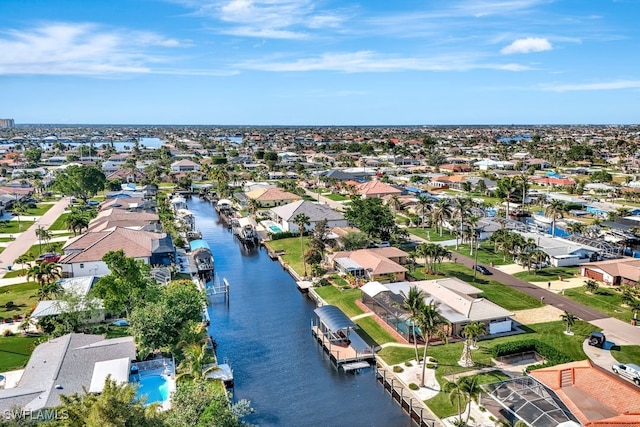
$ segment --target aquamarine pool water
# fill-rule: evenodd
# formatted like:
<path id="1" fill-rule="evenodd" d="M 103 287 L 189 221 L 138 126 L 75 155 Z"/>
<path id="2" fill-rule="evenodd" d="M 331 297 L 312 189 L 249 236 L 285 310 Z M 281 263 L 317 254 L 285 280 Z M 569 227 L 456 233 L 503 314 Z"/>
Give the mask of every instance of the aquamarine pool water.
<path id="1" fill-rule="evenodd" d="M 274 233 L 279 233 L 283 231 L 279 226 L 275 225 L 269 225 L 269 230 Z"/>
<path id="2" fill-rule="evenodd" d="M 153 375 L 149 376 L 142 376 L 140 379 L 139 386 L 137 390 L 137 394 L 138 398 L 145 397 L 145 401 L 147 404 L 155 402 L 162 403 L 168 400 L 169 396 L 169 385 L 168 381 L 165 377 L 158 375 Z"/>

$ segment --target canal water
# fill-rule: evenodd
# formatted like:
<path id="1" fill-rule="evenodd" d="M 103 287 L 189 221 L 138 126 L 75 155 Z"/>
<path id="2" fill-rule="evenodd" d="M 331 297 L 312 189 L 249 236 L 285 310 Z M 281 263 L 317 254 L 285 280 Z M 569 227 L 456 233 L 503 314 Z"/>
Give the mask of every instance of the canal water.
<path id="1" fill-rule="evenodd" d="M 277 262 L 271 260 L 264 249 L 246 252 L 220 220 L 211 204 L 196 197 L 188 201 L 189 208 L 196 216 L 196 224 L 214 252 L 216 278 L 226 277 L 230 284 L 230 299 L 228 307 L 221 296 L 212 300 L 209 309 L 211 319 L 210 334 L 216 339 L 219 360 L 228 358 L 233 369 L 235 382 L 234 399 L 248 399 L 256 413 L 246 417 L 246 422 L 261 426 L 319 426 L 323 427 L 362 426 L 407 427 L 413 425 L 409 418 L 376 381 L 372 368 L 358 374 L 338 372 L 311 335 L 310 326 L 313 317 L 314 303 L 298 291 L 294 281 Z"/>

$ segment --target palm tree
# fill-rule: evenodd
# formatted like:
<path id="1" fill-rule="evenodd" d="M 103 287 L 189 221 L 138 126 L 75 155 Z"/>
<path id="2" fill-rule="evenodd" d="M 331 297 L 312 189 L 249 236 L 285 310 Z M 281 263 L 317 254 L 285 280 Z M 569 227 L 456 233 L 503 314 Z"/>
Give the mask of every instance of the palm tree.
<path id="1" fill-rule="evenodd" d="M 26 215 L 24 214 L 28 213 L 28 209 L 27 205 L 21 202 L 16 202 L 13 204 L 12 211 L 17 215 L 19 227 L 20 231 L 22 227 L 21 220 L 21 215 Z"/>
<path id="2" fill-rule="evenodd" d="M 556 220 L 562 218 L 564 214 L 564 206 L 562 202 L 558 200 L 554 200 L 545 208 L 544 215 L 547 217 L 552 219 L 552 237 L 555 237 L 556 230 L 555 223 L 556 225 Z"/>
<path id="3" fill-rule="evenodd" d="M 61 275 L 60 267 L 56 263 L 41 262 L 43 263 L 36 264 L 30 267 L 27 272 L 27 280 L 33 279 L 39 284 L 40 288 L 39 292 L 42 299 L 47 298 L 60 292 L 60 288 L 59 284 L 54 283 Z"/>
<path id="4" fill-rule="evenodd" d="M 421 387 L 425 387 L 425 379 L 427 359 L 427 354 L 429 343 L 433 337 L 438 336 L 444 341 L 447 341 L 446 334 L 442 331 L 444 326 L 448 325 L 448 321 L 441 315 L 438 309 L 438 304 L 432 301 L 429 304 L 423 303 L 417 318 L 420 330 L 425 342 L 423 353 L 423 361 L 421 383 Z"/>
<path id="5" fill-rule="evenodd" d="M 451 207 L 451 217 L 456 219 L 460 228 L 456 236 L 456 251 L 458 248 L 458 238 L 462 231 L 463 226 L 465 225 L 467 216 L 470 212 L 470 208 L 473 206 L 473 202 L 471 198 L 467 197 L 458 197 L 453 200 Z"/>
<path id="6" fill-rule="evenodd" d="M 421 313 L 424 302 L 425 294 L 422 290 L 415 286 L 411 286 L 409 290 L 408 294 L 404 296 L 402 307 L 405 310 L 409 313 L 409 317 L 408 321 L 410 322 L 411 332 L 414 344 L 416 361 L 419 362 L 418 346 L 416 332 L 416 326 L 417 320 Z"/>
<path id="7" fill-rule="evenodd" d="M 467 324 L 462 332 L 462 336 L 469 340 L 471 350 L 472 349 L 477 349 L 477 342 L 480 337 L 486 335 L 487 331 L 486 325 L 482 322 L 474 321 L 468 324 Z"/>
<path id="8" fill-rule="evenodd" d="M 589 279 L 584 282 L 584 287 L 587 292 L 595 294 L 598 290 L 599 286 L 598 282 L 592 279 Z"/>
<path id="9" fill-rule="evenodd" d="M 23 274 L 25 273 L 24 270 L 26 270 L 25 265 L 29 263 L 31 261 L 31 257 L 30 257 L 25 254 L 23 254 L 16 258 L 14 262 L 22 265 Z"/>
<path id="10" fill-rule="evenodd" d="M 39 242 L 39 253 L 42 254 L 42 241 L 45 241 L 45 244 L 48 248 L 48 241 L 51 239 L 52 235 L 50 231 L 40 226 L 38 226 L 35 233 L 38 238 Z"/>
<path id="11" fill-rule="evenodd" d="M 444 221 L 448 219 L 449 215 L 449 211 L 447 207 L 447 202 L 444 198 L 431 206 L 430 219 L 434 226 L 439 228 L 439 233 L 441 237 L 443 233 L 443 225 Z"/>
<path id="12" fill-rule="evenodd" d="M 566 328 L 564 332 L 567 335 L 573 335 L 572 331 L 571 333 L 571 328 L 573 327 L 575 323 L 578 319 L 576 316 L 569 312 L 565 310 L 563 314 L 561 315 L 560 316 L 562 320 L 565 324 Z"/>
<path id="13" fill-rule="evenodd" d="M 431 199 L 425 195 L 419 195 L 417 201 L 417 210 L 419 214 L 421 217 L 422 228 L 426 227 L 425 226 L 425 217 L 428 211 L 431 204 Z"/>
<path id="14" fill-rule="evenodd" d="M 300 236 L 301 254 L 303 264 L 304 272 L 304 276 L 307 277 L 307 272 L 306 263 L 304 255 L 304 242 L 303 238 L 306 226 L 310 225 L 310 219 L 307 215 L 303 213 L 298 213 L 293 219 L 293 223 L 297 225 Z"/>
<path id="15" fill-rule="evenodd" d="M 454 401 L 457 405 L 459 419 L 453 423 L 457 426 L 467 426 L 470 417 L 471 401 L 477 402 L 482 390 L 478 381 L 478 375 L 463 376 L 454 382 L 448 382 L 445 386 L 445 391 L 449 393 L 449 400 L 453 405 Z M 462 408 L 463 404 L 469 408 L 466 417 L 465 421 L 462 417 L 464 412 Z"/>
<path id="16" fill-rule="evenodd" d="M 399 198 L 399 195 L 395 194 L 390 197 L 390 198 L 388 202 L 392 209 L 396 212 L 400 212 L 402 209 L 402 204 Z"/>
<path id="17" fill-rule="evenodd" d="M 215 364 L 215 357 L 207 348 L 207 343 L 200 344 L 195 342 L 193 342 L 186 345 L 182 350 L 184 358 L 178 367 L 179 374 L 176 375 L 176 379 L 189 378 L 196 380 L 204 379 L 208 373 L 219 369 Z"/>

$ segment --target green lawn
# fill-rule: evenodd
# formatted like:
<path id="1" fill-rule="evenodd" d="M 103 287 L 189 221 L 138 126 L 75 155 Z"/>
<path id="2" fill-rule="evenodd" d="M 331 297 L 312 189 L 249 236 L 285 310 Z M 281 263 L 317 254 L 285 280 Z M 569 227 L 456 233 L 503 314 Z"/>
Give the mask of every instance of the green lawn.
<path id="1" fill-rule="evenodd" d="M 277 240 L 273 240 L 266 242 L 268 247 L 275 251 L 284 251 L 284 255 L 282 255 L 284 262 L 291 266 L 301 277 L 304 273 L 304 269 L 301 254 L 301 245 L 299 236 Z M 308 237 L 303 237 L 305 250 L 307 247 Z M 309 271 L 310 266 L 307 264 L 307 271 Z"/>
<path id="2" fill-rule="evenodd" d="M 4 278 L 13 278 L 23 276 L 26 274 L 26 270 L 22 269 L 17 269 L 19 270 L 13 269 L 11 271 L 7 271 L 3 277 Z"/>
<path id="3" fill-rule="evenodd" d="M 369 316 L 358 319 L 355 323 L 367 334 L 365 335 L 358 331 L 358 334 L 362 336 L 368 344 L 374 347 L 391 342 L 398 342 L 386 329 L 384 329 L 373 317 Z"/>
<path id="4" fill-rule="evenodd" d="M 519 310 L 541 307 L 542 303 L 537 299 L 523 293 L 516 289 L 491 279 L 478 273 L 474 282 L 474 271 L 460 264 L 451 262 L 441 263 L 441 265 L 438 269 L 442 275 L 425 275 L 423 268 L 419 268 L 408 274 L 419 280 L 426 280 L 437 279 L 445 277 L 456 277 L 475 286 L 483 291 L 482 296 L 508 310 L 514 311 Z"/>
<path id="5" fill-rule="evenodd" d="M 628 323 L 632 317 L 632 310 L 628 307 L 622 307 L 621 292 L 612 289 L 608 289 L 601 286 L 595 294 L 588 294 L 584 288 L 576 288 L 566 289 L 564 295 L 569 298 L 580 303 L 593 308 Z"/>
<path id="6" fill-rule="evenodd" d="M 640 346 L 620 346 L 619 349 L 615 346 L 611 351 L 612 356 L 620 363 L 632 363 L 640 365 Z"/>
<path id="7" fill-rule="evenodd" d="M 344 195 L 332 193 L 328 194 L 323 194 L 323 196 L 331 200 L 336 201 L 343 201 L 350 200 L 349 197 L 344 196 Z"/>
<path id="8" fill-rule="evenodd" d="M 16 315 L 21 315 L 29 311 L 38 301 L 37 296 L 38 284 L 34 282 L 27 282 L 29 283 L 24 283 L 6 286 L 0 288 L 0 317 L 7 318 L 11 318 Z M 13 302 L 13 305 L 9 307 L 6 306 L 7 302 Z"/>
<path id="9" fill-rule="evenodd" d="M 27 215 L 32 216 L 41 216 L 54 206 L 52 205 L 54 204 L 44 203 L 38 203 L 35 208 L 31 208 L 27 210 Z"/>
<path id="10" fill-rule="evenodd" d="M 15 335 L 17 336 L 5 337 L 0 337 L 0 372 L 4 372 L 19 369 L 25 366 L 35 346 L 38 337 L 23 337 Z"/>
<path id="11" fill-rule="evenodd" d="M 314 288 L 318 295 L 329 304 L 339 307 L 349 318 L 364 313 L 364 311 L 356 304 L 356 300 L 359 300 L 361 296 L 361 291 L 357 289 L 341 290 L 333 286 L 322 286 L 324 287 Z"/>
<path id="12" fill-rule="evenodd" d="M 479 349 L 472 352 L 472 357 L 477 366 L 473 368 L 463 368 L 457 364 L 461 354 L 463 346 L 462 342 L 451 344 L 429 346 L 428 355 L 435 358 L 438 362 L 438 367 L 436 371 L 436 378 L 441 385 L 445 384 L 445 376 L 458 374 L 467 371 L 485 366 L 492 366 L 491 355 L 491 350 L 497 343 L 516 341 L 527 339 L 537 339 L 546 343 L 576 360 L 584 360 L 586 356 L 581 348 L 584 340 L 595 328 L 591 325 L 582 321 L 578 321 L 573 328 L 574 336 L 568 336 L 564 334 L 564 323 L 560 321 L 529 325 L 529 333 L 519 335 L 479 341 Z M 386 347 L 377 354 L 384 359 L 386 363 L 393 365 L 401 363 L 414 358 L 414 348 Z M 429 407 L 440 417 L 446 417 L 456 414 L 456 407 L 448 403 L 448 397 L 446 393 L 442 392 L 426 402 Z M 489 378 L 482 381 L 492 382 Z M 420 355 L 423 350 L 420 346 Z"/>
<path id="13" fill-rule="evenodd" d="M 547 267 L 537 270 L 533 269 L 530 271 L 525 271 L 513 274 L 516 277 L 522 280 L 530 282 L 542 282 L 554 280 L 558 280 L 558 277 L 569 278 L 575 276 L 579 271 L 579 267 L 576 266 L 572 267 Z"/>
<path id="14" fill-rule="evenodd" d="M 455 239 L 455 235 L 451 234 L 448 230 L 444 229 L 441 237 L 439 231 L 433 228 L 421 228 L 411 227 L 406 229 L 409 233 L 422 238 L 428 240 L 432 242 L 437 242 L 447 240 Z"/>
<path id="15" fill-rule="evenodd" d="M 129 327 L 127 326 L 120 326 L 109 325 L 105 334 L 106 338 L 110 339 L 111 338 L 118 338 L 128 336 L 130 336 Z"/>
<path id="16" fill-rule="evenodd" d="M 69 212 L 65 213 L 62 213 L 53 223 L 49 228 L 49 230 L 68 230 L 67 226 L 66 221 L 70 214 Z"/>
<path id="17" fill-rule="evenodd" d="M 54 252 L 61 253 L 62 248 L 66 242 L 51 242 L 47 245 L 37 243 L 30 248 L 25 254 L 29 259 L 34 260 L 42 253 L 49 252 Z"/>
<path id="18" fill-rule="evenodd" d="M 0 233 L 18 233 L 22 232 L 26 230 L 34 224 L 34 221 L 26 221 L 22 218 L 21 221 L 14 220 L 6 221 L 7 220 L 0 221 Z"/>
<path id="19" fill-rule="evenodd" d="M 506 260 L 502 253 L 495 253 L 493 247 L 485 247 L 481 246 L 478 251 L 477 256 L 478 263 L 489 265 L 493 262 L 493 265 L 500 265 L 513 264 L 513 257 L 507 254 Z M 473 255 L 471 255 L 469 244 L 459 244 L 457 252 L 454 245 L 448 247 L 454 257 L 456 253 L 469 257 L 474 258 L 476 257 L 475 248 L 474 249 Z"/>
<path id="20" fill-rule="evenodd" d="M 329 280 L 334 283 L 334 285 L 340 288 L 347 288 L 349 287 L 349 283 L 343 278 L 337 274 L 332 274 L 334 275 L 329 276 Z"/>

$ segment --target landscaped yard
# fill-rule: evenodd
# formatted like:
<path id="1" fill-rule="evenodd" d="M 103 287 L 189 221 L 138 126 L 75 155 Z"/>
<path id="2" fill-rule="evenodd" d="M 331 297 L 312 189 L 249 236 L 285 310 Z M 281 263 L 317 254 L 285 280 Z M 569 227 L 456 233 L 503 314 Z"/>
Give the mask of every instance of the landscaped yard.
<path id="1" fill-rule="evenodd" d="M 619 348 L 615 347 L 611 350 L 611 354 L 618 362 L 623 363 L 632 363 L 640 365 L 640 346 L 620 346 Z"/>
<path id="2" fill-rule="evenodd" d="M 68 228 L 66 222 L 66 221 L 70 214 L 70 212 L 65 212 L 67 213 L 62 213 L 53 223 L 49 228 L 49 230 L 67 230 Z"/>
<path id="3" fill-rule="evenodd" d="M 397 340 L 385 329 L 372 317 L 368 316 L 369 317 L 364 317 L 357 320 L 355 322 L 367 335 L 362 334 L 360 330 L 358 332 L 367 342 L 370 346 L 374 347 L 391 342 L 397 342 Z"/>
<path id="4" fill-rule="evenodd" d="M 363 313 L 365 312 L 356 304 L 356 300 L 361 299 L 361 291 L 358 289 L 340 290 L 333 286 L 323 286 L 323 287 L 314 288 L 318 295 L 329 304 L 339 307 L 349 318 Z"/>
<path id="5" fill-rule="evenodd" d="M 281 256 L 284 262 L 290 266 L 301 276 L 303 275 L 304 271 L 303 263 L 301 255 L 301 245 L 299 236 L 277 240 L 273 240 L 266 242 L 267 246 L 274 251 L 284 251 L 284 255 Z M 307 247 L 308 237 L 303 237 L 305 251 Z M 307 273 L 311 267 L 307 264 Z"/>
<path id="6" fill-rule="evenodd" d="M 542 282 L 554 280 L 558 280 L 559 277 L 568 278 L 574 277 L 579 271 L 579 267 L 575 266 L 570 267 L 546 267 L 538 270 L 532 269 L 528 271 L 519 272 L 512 275 L 527 282 Z"/>
<path id="7" fill-rule="evenodd" d="M 55 204 L 47 203 L 38 203 L 35 208 L 31 208 L 27 210 L 27 214 L 25 215 L 32 216 L 41 216 L 49 210 Z"/>
<path id="8" fill-rule="evenodd" d="M 488 247 L 480 246 L 477 255 L 478 264 L 495 265 L 504 265 L 513 263 L 513 259 L 511 255 L 507 255 L 505 260 L 503 253 L 495 253 L 493 247 Z M 470 249 L 469 244 L 459 244 L 457 252 L 454 245 L 447 248 L 451 251 L 453 257 L 457 253 L 475 259 L 476 256 L 475 247 L 472 256 Z M 484 244 L 485 246 L 489 246 L 489 244 Z"/>
<path id="9" fill-rule="evenodd" d="M 25 254 L 29 259 L 34 260 L 42 253 L 51 252 L 61 253 L 61 250 L 65 243 L 66 242 L 49 242 L 47 246 L 43 242 L 41 246 L 38 242 L 30 248 Z"/>
<path id="10" fill-rule="evenodd" d="M 3 278 L 13 278 L 22 276 L 26 275 L 26 270 L 21 268 L 22 269 L 12 269 L 11 271 L 7 271 L 4 275 Z M 20 264 L 15 264 L 13 267 L 14 267 Z"/>
<path id="11" fill-rule="evenodd" d="M 438 367 L 436 371 L 436 377 L 441 386 L 446 383 L 445 376 L 457 374 L 485 366 L 492 366 L 491 355 L 491 349 L 499 343 L 531 339 L 537 339 L 566 354 L 575 360 L 587 359 L 581 347 L 584 339 L 594 330 L 593 326 L 585 322 L 579 321 L 573 326 L 574 336 L 564 335 L 564 323 L 560 321 L 529 325 L 529 333 L 512 336 L 480 341 L 478 350 L 472 351 L 472 357 L 477 366 L 473 368 L 463 368 L 457 364 L 462 352 L 463 343 L 429 346 L 428 355 L 438 360 Z M 401 363 L 415 358 L 413 348 L 386 347 L 377 354 L 384 359 L 386 363 L 393 365 Z M 442 392 L 425 403 L 440 417 L 446 417 L 456 414 L 456 407 L 449 402 L 447 393 Z M 422 354 L 422 347 L 419 352 Z"/>
<path id="12" fill-rule="evenodd" d="M 37 298 L 38 284 L 34 282 L 27 282 L 29 283 L 24 283 L 0 287 L 0 318 L 12 318 L 23 314 L 29 311 L 31 307 L 37 304 L 38 300 Z M 13 304 L 7 307 L 7 302 L 12 302 Z"/>
<path id="13" fill-rule="evenodd" d="M 474 282 L 474 271 L 460 264 L 450 262 L 444 262 L 437 268 L 442 275 L 424 275 L 424 269 L 420 267 L 408 274 L 419 280 L 423 280 L 440 279 L 444 277 L 456 277 L 482 290 L 482 296 L 508 310 L 514 311 L 519 310 L 541 307 L 542 303 L 537 299 L 523 293 L 511 287 L 491 279 L 478 273 Z"/>
<path id="14" fill-rule="evenodd" d="M 629 322 L 633 316 L 632 310 L 628 307 L 622 307 L 621 292 L 601 286 L 595 294 L 588 294 L 584 288 L 576 288 L 566 289 L 564 295 L 569 298 L 582 304 L 593 308 L 625 322 Z"/>
<path id="15" fill-rule="evenodd" d="M 22 219 L 20 221 L 16 220 L 9 220 L 11 221 L 6 220 L 0 221 L 0 233 L 20 233 L 26 230 L 34 224 L 34 221 L 26 221 Z"/>
<path id="16" fill-rule="evenodd" d="M 38 337 L 30 337 L 12 336 L 10 337 L 0 337 L 0 372 L 4 372 L 19 369 L 25 366 L 35 346 Z"/>
<path id="17" fill-rule="evenodd" d="M 350 200 L 349 197 L 347 197 L 343 195 L 334 193 L 329 193 L 331 194 L 323 194 L 323 196 L 331 200 L 336 201 L 343 201 Z"/>
<path id="18" fill-rule="evenodd" d="M 441 237 L 439 231 L 434 228 L 421 228 L 411 227 L 406 229 L 409 233 L 422 238 L 428 240 L 432 242 L 436 242 L 448 240 L 455 239 L 455 235 L 451 234 L 448 230 L 444 229 Z"/>

